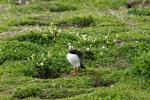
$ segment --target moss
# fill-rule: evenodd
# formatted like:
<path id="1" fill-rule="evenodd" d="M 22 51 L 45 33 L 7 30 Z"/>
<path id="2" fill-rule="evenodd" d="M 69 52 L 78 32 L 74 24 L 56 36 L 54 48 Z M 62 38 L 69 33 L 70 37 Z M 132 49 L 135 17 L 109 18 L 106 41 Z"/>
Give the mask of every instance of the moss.
<path id="1" fill-rule="evenodd" d="M 31 55 L 38 52 L 38 51 L 42 49 L 37 45 L 31 43 L 23 42 L 11 41 L 7 41 L 9 42 L 0 42 L 1 44 L 0 48 L 1 47 L 0 55 L 1 55 L 0 65 L 1 64 L 8 60 L 25 60 L 30 59 Z"/>
<path id="2" fill-rule="evenodd" d="M 40 94 L 40 98 L 44 98 L 53 99 L 65 98 L 73 96 L 82 94 L 86 93 L 90 93 L 90 92 L 94 90 L 92 89 L 80 89 L 78 90 L 66 88 L 65 89 L 61 88 L 63 89 L 57 90 L 50 89 L 46 91 L 46 92 L 41 95 Z M 46 98 L 45 96 L 46 94 Z"/>
<path id="3" fill-rule="evenodd" d="M 142 53 L 139 57 L 136 58 L 134 62 L 133 67 L 128 70 L 128 72 L 132 75 L 139 75 L 147 77 L 150 77 L 150 65 L 148 64 L 150 64 L 149 60 L 150 56 L 150 53 L 148 52 L 144 52 L 146 53 Z"/>
<path id="4" fill-rule="evenodd" d="M 33 76 L 31 73 L 30 76 L 31 76 L 39 78 L 57 78 L 64 74 L 64 73 L 67 74 L 70 72 L 70 67 L 65 66 L 67 65 L 64 60 L 63 58 L 58 60 L 59 59 L 55 59 L 57 58 L 53 56 L 54 57 L 47 57 L 47 55 L 43 56 L 45 57 L 39 56 L 41 58 L 36 59 L 36 62 L 33 66 Z"/>
<path id="5" fill-rule="evenodd" d="M 41 93 L 41 89 L 37 86 L 36 85 L 32 85 L 30 86 L 26 86 L 20 87 L 16 89 L 13 95 L 13 97 L 21 99 L 29 97 L 34 97 L 40 94 Z"/>
<path id="6" fill-rule="evenodd" d="M 65 21 L 63 21 L 57 24 L 60 26 L 69 26 L 82 27 L 87 27 L 92 26 L 96 24 L 95 19 L 91 16 L 87 16 L 83 17 L 74 17 Z"/>
<path id="7" fill-rule="evenodd" d="M 71 11 L 77 10 L 77 8 L 76 7 L 64 4 L 57 4 L 55 5 L 50 7 L 49 10 L 52 12 L 58 12 Z"/>
<path id="8" fill-rule="evenodd" d="M 17 40 L 20 41 L 26 41 L 35 43 L 43 45 L 44 44 L 49 44 L 53 43 L 53 42 L 55 38 L 55 36 L 54 36 L 50 33 L 34 32 L 30 32 L 30 34 L 28 34 L 21 36 L 17 37 Z"/>
<path id="9" fill-rule="evenodd" d="M 70 98 L 66 99 L 69 100 L 67 99 L 72 100 L 82 100 L 83 98 L 88 100 L 95 99 L 109 99 L 113 100 L 120 99 L 124 100 L 129 99 L 134 99 L 132 100 L 137 99 L 147 99 L 149 98 L 149 94 L 145 93 L 147 94 L 143 94 L 143 91 L 140 91 L 139 89 L 139 91 L 135 93 L 135 91 L 132 87 L 125 85 L 121 85 L 117 86 L 113 86 L 112 88 L 103 88 L 95 90 L 95 91 L 88 94 L 85 94 L 77 96 Z M 140 94 L 142 95 L 139 95 Z"/>
<path id="10" fill-rule="evenodd" d="M 133 9 L 129 9 L 128 12 L 130 14 L 138 15 L 143 16 L 149 16 L 150 14 L 150 9 L 148 8 L 131 8 Z"/>
<path id="11" fill-rule="evenodd" d="M 1 99 L 4 100 L 12 100 L 13 98 L 9 96 L 0 96 Z"/>

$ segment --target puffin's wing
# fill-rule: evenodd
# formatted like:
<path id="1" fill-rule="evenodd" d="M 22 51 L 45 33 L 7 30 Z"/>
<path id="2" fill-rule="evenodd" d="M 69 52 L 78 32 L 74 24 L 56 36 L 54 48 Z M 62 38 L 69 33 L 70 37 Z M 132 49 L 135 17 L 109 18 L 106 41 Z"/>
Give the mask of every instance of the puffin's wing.
<path id="1" fill-rule="evenodd" d="M 78 67 L 80 67 L 80 60 L 77 54 L 73 54 L 69 53 L 67 55 L 67 59 L 69 63 L 73 66 Z"/>
<path id="2" fill-rule="evenodd" d="M 73 50 L 74 54 L 77 54 L 79 58 L 82 58 L 83 54 L 81 51 L 77 50 Z"/>

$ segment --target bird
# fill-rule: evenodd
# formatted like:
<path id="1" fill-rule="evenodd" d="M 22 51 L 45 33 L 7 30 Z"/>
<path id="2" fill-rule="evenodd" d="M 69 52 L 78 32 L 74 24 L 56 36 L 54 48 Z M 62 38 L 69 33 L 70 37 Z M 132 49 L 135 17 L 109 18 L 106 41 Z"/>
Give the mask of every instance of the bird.
<path id="1" fill-rule="evenodd" d="M 78 75 L 79 69 L 80 68 L 85 68 L 81 62 L 82 52 L 81 52 L 77 50 L 69 43 L 68 45 L 69 47 L 67 57 L 68 62 L 73 66 L 74 72 L 73 70 L 73 75 Z"/>

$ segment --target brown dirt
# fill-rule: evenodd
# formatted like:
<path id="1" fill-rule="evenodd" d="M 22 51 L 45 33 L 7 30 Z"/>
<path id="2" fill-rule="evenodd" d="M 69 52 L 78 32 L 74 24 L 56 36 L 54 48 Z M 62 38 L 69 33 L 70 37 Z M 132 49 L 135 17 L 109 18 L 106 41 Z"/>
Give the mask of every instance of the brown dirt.
<path id="1" fill-rule="evenodd" d="M 14 32 L 3 32 L 1 33 L 0 34 L 0 40 L 7 39 L 5 38 L 16 36 L 18 34 Z"/>
<path id="2" fill-rule="evenodd" d="M 8 10 L 8 6 L 0 4 L 0 13 L 4 12 Z"/>

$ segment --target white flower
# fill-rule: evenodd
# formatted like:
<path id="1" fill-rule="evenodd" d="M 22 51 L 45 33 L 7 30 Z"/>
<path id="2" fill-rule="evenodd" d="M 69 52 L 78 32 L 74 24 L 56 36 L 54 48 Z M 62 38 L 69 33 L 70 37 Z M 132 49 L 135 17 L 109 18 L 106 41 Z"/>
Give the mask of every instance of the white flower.
<path id="1" fill-rule="evenodd" d="M 52 26 L 53 24 L 51 21 L 50 25 Z"/>
<path id="2" fill-rule="evenodd" d="M 33 59 L 35 55 L 33 53 L 31 56 L 32 60 Z"/>
<path id="3" fill-rule="evenodd" d="M 90 49 L 91 48 L 86 48 L 86 51 L 89 51 Z"/>
<path id="4" fill-rule="evenodd" d="M 20 0 L 18 2 L 19 4 L 23 2 Z"/>
<path id="5" fill-rule="evenodd" d="M 46 39 L 47 35 L 47 34 L 43 34 L 43 35 Z"/>
<path id="6" fill-rule="evenodd" d="M 42 66 L 45 64 L 41 63 L 39 64 Z"/>
<path id="7" fill-rule="evenodd" d="M 83 40 L 87 40 L 87 37 L 86 39 L 87 35 L 82 35 Z"/>
<path id="8" fill-rule="evenodd" d="M 115 86 L 113 85 L 110 86 L 111 88 Z"/>
<path id="9" fill-rule="evenodd" d="M 43 62 L 44 61 L 47 59 L 43 58 Z"/>
<path id="10" fill-rule="evenodd" d="M 26 27 L 24 27 L 25 32 L 27 30 L 29 29 Z"/>
<path id="11" fill-rule="evenodd" d="M 38 65 L 39 67 L 39 63 L 35 63 Z"/>
<path id="12" fill-rule="evenodd" d="M 100 52 L 101 56 L 103 53 L 104 52 Z"/>
<path id="13" fill-rule="evenodd" d="M 116 36 L 117 37 L 119 37 L 118 33 Z"/>
<path id="14" fill-rule="evenodd" d="M 94 44 L 96 40 L 93 40 Z"/>
<path id="15" fill-rule="evenodd" d="M 42 28 L 41 30 L 40 27 L 38 31 L 42 31 Z"/>
<path id="16" fill-rule="evenodd" d="M 113 42 L 116 42 L 118 40 L 114 39 Z"/>
<path id="17" fill-rule="evenodd" d="M 60 29 L 58 29 L 59 34 L 62 30 Z"/>
<path id="18" fill-rule="evenodd" d="M 77 36 L 79 36 L 79 32 L 77 32 Z"/>
<path id="19" fill-rule="evenodd" d="M 135 43 L 138 43 L 138 41 L 135 41 Z"/>
<path id="20" fill-rule="evenodd" d="M 48 57 L 51 57 L 51 55 L 49 51 L 48 53 Z"/>
<path id="21" fill-rule="evenodd" d="M 50 30 L 51 34 L 54 34 L 54 31 L 51 30 L 51 32 Z"/>
<path id="22" fill-rule="evenodd" d="M 108 35 L 103 38 L 107 39 L 108 37 Z"/>
<path id="23" fill-rule="evenodd" d="M 103 46 L 100 48 L 104 49 L 107 47 Z"/>
<path id="24" fill-rule="evenodd" d="M 54 30 L 57 30 L 56 26 L 55 28 L 54 26 Z"/>

